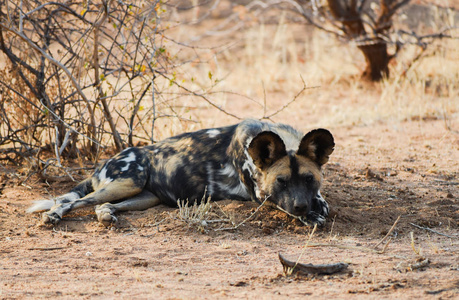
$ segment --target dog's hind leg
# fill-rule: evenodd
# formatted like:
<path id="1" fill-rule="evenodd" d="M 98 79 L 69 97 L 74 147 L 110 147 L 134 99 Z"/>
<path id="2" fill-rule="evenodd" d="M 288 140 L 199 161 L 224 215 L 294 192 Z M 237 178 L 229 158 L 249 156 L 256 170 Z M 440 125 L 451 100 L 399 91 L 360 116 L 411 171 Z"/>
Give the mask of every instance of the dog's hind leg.
<path id="1" fill-rule="evenodd" d="M 155 195 L 149 191 L 143 190 L 142 192 L 128 199 L 121 202 L 115 203 L 110 203 L 108 202 L 101 205 L 96 206 L 95 210 L 99 222 L 106 226 L 116 223 L 117 219 L 114 212 L 123 211 L 140 210 L 144 210 L 160 204 L 161 202 L 159 198 Z"/>
<path id="2" fill-rule="evenodd" d="M 49 199 L 34 201 L 34 204 L 26 210 L 29 213 L 38 212 L 51 209 L 52 207 L 61 203 L 73 202 L 83 197 L 93 191 L 92 180 L 89 178 L 79 183 L 79 184 L 74 188 L 69 192 L 53 199 Z"/>
<path id="3" fill-rule="evenodd" d="M 97 169 L 91 178 L 87 179 L 81 183 L 71 191 L 77 194 L 80 197 L 70 197 L 57 202 L 49 211 L 43 213 L 42 218 L 43 223 L 57 224 L 66 213 L 76 208 L 99 205 L 104 203 L 118 201 L 130 198 L 142 192 L 146 184 L 151 166 L 145 149 L 135 148 L 128 148 L 106 162 L 102 167 Z"/>
<path id="4" fill-rule="evenodd" d="M 131 178 L 118 178 L 118 179 L 108 182 L 97 187 L 94 191 L 79 199 L 74 199 L 58 202 L 48 211 L 43 213 L 42 220 L 44 224 L 56 224 L 61 220 L 64 215 L 73 209 L 92 206 L 112 201 L 116 201 L 130 198 L 142 192 L 145 183 L 134 182 Z"/>

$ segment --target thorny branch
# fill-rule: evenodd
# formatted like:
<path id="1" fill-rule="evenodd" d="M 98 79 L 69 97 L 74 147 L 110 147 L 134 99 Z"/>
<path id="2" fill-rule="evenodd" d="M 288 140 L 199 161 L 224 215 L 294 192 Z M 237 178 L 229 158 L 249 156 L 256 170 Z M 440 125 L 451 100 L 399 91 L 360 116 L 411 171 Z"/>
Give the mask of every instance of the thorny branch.
<path id="1" fill-rule="evenodd" d="M 2 105 L 0 115 L 0 146 L 8 145 L 15 154 L 36 149 L 39 156 L 43 148 L 53 151 L 57 162 L 61 161 L 60 156 L 89 158 L 94 161 L 98 159 L 101 149 L 106 148 L 111 140 L 117 151 L 134 143 L 134 139 L 153 141 L 154 131 L 159 131 L 156 122 L 164 123 L 176 120 L 190 122 L 190 117 L 183 118 L 174 109 L 176 95 L 189 95 L 203 100 L 211 106 L 223 111 L 210 97 L 212 90 L 208 89 L 203 92 L 196 92 L 192 83 L 186 83 L 180 76 L 187 76 L 180 68 L 191 61 L 180 61 L 174 54 L 177 49 L 192 48 L 194 52 L 200 51 L 200 47 L 190 47 L 167 36 L 167 31 L 170 26 L 169 19 L 173 14 L 167 11 L 168 6 L 160 0 L 151 1 L 135 0 L 129 3 L 108 0 L 96 1 L 54 2 L 6 0 L 0 7 L 0 50 L 8 60 L 6 69 L 0 70 L 0 92 L 6 105 Z M 152 102 L 147 103 L 142 100 L 151 95 Z M 23 111 L 28 113 L 17 115 L 15 111 Z M 198 55 L 193 61 L 199 61 Z M 238 119 L 236 115 L 228 114 Z"/>

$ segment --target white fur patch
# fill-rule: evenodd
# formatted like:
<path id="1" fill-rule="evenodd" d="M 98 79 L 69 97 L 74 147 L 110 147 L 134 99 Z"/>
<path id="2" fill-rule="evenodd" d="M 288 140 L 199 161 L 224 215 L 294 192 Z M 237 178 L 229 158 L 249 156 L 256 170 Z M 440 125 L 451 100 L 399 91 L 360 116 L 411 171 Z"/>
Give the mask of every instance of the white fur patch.
<path id="1" fill-rule="evenodd" d="M 257 184 L 255 182 L 254 184 L 254 188 L 256 196 L 258 199 L 261 199 L 261 192 Z"/>
<path id="2" fill-rule="evenodd" d="M 249 198 L 250 196 L 247 188 L 239 179 L 239 184 L 235 186 L 231 186 L 220 183 L 218 183 L 218 187 L 222 190 L 227 191 L 225 192 L 231 195 L 236 195 L 245 198 Z"/>
<path id="3" fill-rule="evenodd" d="M 72 202 L 81 198 L 80 197 L 76 192 L 70 192 L 68 193 L 67 193 L 58 197 L 55 199 L 56 203 L 60 203 L 63 200 L 68 200 Z"/>
<path id="4" fill-rule="evenodd" d="M 261 130 L 264 131 L 271 131 L 277 134 L 282 140 L 285 146 L 287 151 L 297 151 L 299 147 L 300 142 L 302 138 L 302 133 L 294 131 L 290 131 L 278 126 L 277 124 L 271 124 L 263 123 Z M 245 149 L 247 149 L 255 136 L 246 138 Z"/>
<path id="5" fill-rule="evenodd" d="M 130 162 L 132 162 L 136 160 L 136 156 L 134 152 L 130 152 L 125 158 L 119 160 L 127 163 L 126 166 L 122 167 L 120 170 L 123 172 L 128 170 L 130 165 Z M 127 150 L 126 148 L 125 152 Z"/>
<path id="6" fill-rule="evenodd" d="M 171 199 L 177 199 L 175 195 L 172 191 L 166 191 L 167 196 Z"/>
<path id="7" fill-rule="evenodd" d="M 220 134 L 221 132 L 219 130 L 215 129 L 209 129 L 211 130 L 207 130 L 206 132 L 210 138 L 214 138 Z"/>
<path id="8" fill-rule="evenodd" d="M 229 163 L 223 167 L 223 168 L 218 171 L 220 175 L 230 177 L 236 176 L 237 174 L 237 172 L 233 165 L 232 165 Z"/>
<path id="9" fill-rule="evenodd" d="M 128 163 L 136 160 L 136 156 L 134 152 L 130 152 L 128 156 L 120 160 L 121 161 L 127 162 Z"/>
<path id="10" fill-rule="evenodd" d="M 249 172 L 252 177 L 255 169 L 255 166 L 252 158 L 249 154 L 246 148 L 244 151 L 245 157 L 246 155 L 246 160 L 243 164 L 242 169 L 244 172 L 245 170 L 249 171 Z"/>
<path id="11" fill-rule="evenodd" d="M 113 181 L 113 179 L 109 177 L 106 176 L 107 170 L 105 167 L 103 168 L 102 168 L 98 176 L 100 184 L 107 184 Z"/>

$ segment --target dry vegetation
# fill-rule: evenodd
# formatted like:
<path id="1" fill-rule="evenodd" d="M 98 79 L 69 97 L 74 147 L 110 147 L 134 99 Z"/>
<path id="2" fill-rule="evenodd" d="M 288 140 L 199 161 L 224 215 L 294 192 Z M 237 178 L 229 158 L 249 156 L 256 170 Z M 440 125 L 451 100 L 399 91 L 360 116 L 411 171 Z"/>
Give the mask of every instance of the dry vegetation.
<path id="1" fill-rule="evenodd" d="M 222 7 L 209 18 L 195 24 L 191 20 L 203 12 L 197 8 L 184 13 L 168 8 L 173 21 L 162 23 L 168 30 L 162 45 L 177 62 L 172 73 L 154 83 L 161 94 L 157 101 L 154 138 L 159 139 L 185 131 L 234 123 L 239 118 L 251 117 L 288 123 L 304 131 L 318 127 L 328 127 L 334 134 L 337 146 L 324 172 L 323 194 L 332 207 L 332 213 L 325 227 L 315 230 L 268 206 L 230 201 L 173 209 L 162 206 L 145 211 L 121 214 L 116 229 L 98 227 L 93 211 L 83 210 L 51 230 L 36 227 L 39 216 L 25 214 L 26 207 L 36 198 L 56 196 L 75 185 L 64 170 L 78 181 L 92 172 L 92 163 L 80 157 L 63 160 L 64 169 L 48 158 L 56 158 L 53 150 L 27 156 L 16 166 L 3 154 L 0 167 L 0 299 L 15 299 L 49 297 L 76 298 L 153 298 L 163 299 L 224 298 L 298 298 L 308 296 L 319 298 L 373 297 L 405 299 L 432 297 L 455 298 L 459 292 L 459 202 L 459 39 L 437 40 L 422 53 L 417 46 L 405 47 L 390 66 L 391 77 L 379 83 L 368 83 L 359 80 L 366 63 L 359 50 L 310 27 L 290 22 L 288 16 L 280 13 L 276 19 L 254 16 L 245 28 L 224 34 L 206 35 L 210 28 L 217 28 L 227 14 L 239 10 L 222 1 Z M 332 275 L 285 275 L 278 259 L 279 251 L 294 261 L 318 264 L 343 262 L 349 264 L 347 271 Z M 454 24 L 456 11 L 447 15 L 433 15 L 437 24 Z M 114 112 L 132 114 L 132 107 L 121 101 L 113 101 Z M 29 106 L 16 116 L 26 118 L 39 113 Z M 133 143 L 144 143 L 151 137 L 139 131 Z M 151 102 L 143 102 L 141 116 L 152 111 Z M 52 132 L 36 142 L 44 144 L 55 139 Z M 48 173 L 42 175 L 38 161 L 46 161 Z M 100 140 L 104 145 L 114 147 L 108 135 Z M 2 59 L 2 73 L 10 70 Z M 7 96 L 4 88 L 0 97 L 3 104 Z M 104 156 L 115 152 L 109 148 Z M 7 109 L 18 109 L 13 106 L 2 106 Z"/>

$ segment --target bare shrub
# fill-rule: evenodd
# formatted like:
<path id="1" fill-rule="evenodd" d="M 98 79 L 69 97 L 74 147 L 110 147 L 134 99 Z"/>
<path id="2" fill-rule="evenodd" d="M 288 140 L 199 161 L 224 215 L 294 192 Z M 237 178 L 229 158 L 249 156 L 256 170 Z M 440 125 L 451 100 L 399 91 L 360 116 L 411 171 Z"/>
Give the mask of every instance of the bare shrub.
<path id="1" fill-rule="evenodd" d="M 180 65 L 187 62 L 180 62 L 176 56 L 177 48 L 185 47 L 167 38 L 166 32 L 172 25 L 163 19 L 169 13 L 162 1 L 136 0 L 128 3 L 110 0 L 92 1 L 58 2 L 7 0 L 0 3 L 0 49 L 3 62 L 0 71 L 0 137 L 1 159 L 15 161 L 24 157 L 36 157 L 41 149 L 51 150 L 60 166 L 60 156 L 86 158 L 96 162 L 104 148 L 113 145 L 118 152 L 128 146 L 154 142 L 157 130 L 154 123 L 161 118 L 180 118 L 180 110 L 174 107 L 174 100 L 186 94 L 203 95 L 180 82 Z"/>

